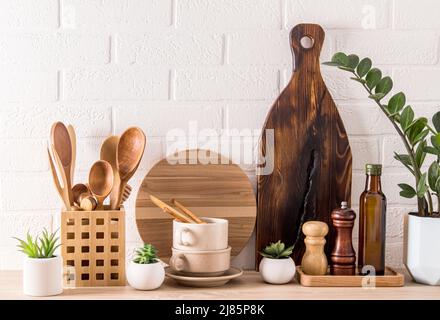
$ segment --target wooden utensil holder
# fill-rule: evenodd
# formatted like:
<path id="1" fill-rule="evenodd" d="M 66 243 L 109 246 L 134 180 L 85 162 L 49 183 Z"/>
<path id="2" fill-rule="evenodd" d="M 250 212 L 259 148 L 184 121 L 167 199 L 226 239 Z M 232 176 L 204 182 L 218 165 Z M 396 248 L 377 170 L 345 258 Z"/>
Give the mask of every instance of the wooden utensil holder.
<path id="1" fill-rule="evenodd" d="M 104 210 L 92 211 L 65 211 L 61 213 L 61 232 L 63 264 L 65 272 L 64 278 L 65 286 L 70 287 L 125 286 L 125 212 L 123 208 L 119 210 L 111 210 L 106 206 Z"/>

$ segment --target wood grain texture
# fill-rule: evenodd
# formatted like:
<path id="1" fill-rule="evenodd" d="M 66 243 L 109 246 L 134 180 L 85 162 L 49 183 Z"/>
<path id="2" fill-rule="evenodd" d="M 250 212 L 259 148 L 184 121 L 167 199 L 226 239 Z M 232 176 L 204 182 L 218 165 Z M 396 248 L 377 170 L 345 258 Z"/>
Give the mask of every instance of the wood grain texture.
<path id="1" fill-rule="evenodd" d="M 402 287 L 405 283 L 404 275 L 395 271 L 395 270 L 387 266 L 385 275 L 368 277 L 357 274 L 355 275 L 311 275 L 305 274 L 299 265 L 297 268 L 297 278 L 301 285 L 309 287 L 363 287 L 367 286 L 380 287 Z M 368 278 L 370 282 L 366 282 Z"/>
<path id="2" fill-rule="evenodd" d="M 367 290 L 361 287 L 340 288 L 336 287 L 304 287 L 294 282 L 284 285 L 272 285 L 264 283 L 259 272 L 246 271 L 243 276 L 231 281 L 226 285 L 221 287 L 200 289 L 181 286 L 171 279 L 166 279 L 164 283 L 159 289 L 150 291 L 140 291 L 128 286 L 114 287 L 101 287 L 65 289 L 62 295 L 47 297 L 30 297 L 23 294 L 22 281 L 22 273 L 18 271 L 0 271 L 0 300 L 10 299 L 61 300 L 67 299 L 80 300 L 88 299 L 99 300 L 142 300 L 165 299 L 192 300 L 257 300 L 264 299 L 299 300 L 429 300 L 439 300 L 440 298 L 438 286 L 431 286 L 423 285 L 412 282 L 405 272 L 405 287 L 378 287 L 373 290 Z"/>
<path id="3" fill-rule="evenodd" d="M 294 56 L 294 71 L 290 81 L 273 105 L 266 119 L 263 129 L 274 129 L 273 143 L 267 138 L 264 130 L 261 141 L 261 154 L 266 160 L 265 166 L 269 166 L 267 161 L 273 161 L 273 173 L 257 176 L 258 193 L 258 202 L 256 252 L 257 268 L 260 258 L 258 252 L 270 242 L 281 240 L 288 245 L 295 244 L 293 255 L 295 262 L 299 263 L 304 252 L 303 236 L 300 229 L 304 222 L 310 220 L 321 220 L 331 226 L 330 215 L 332 210 L 340 205 L 343 200 L 350 202 L 352 158 L 348 139 L 344 126 L 333 101 L 321 77 L 319 61 L 319 56 L 324 38 L 324 31 L 320 26 L 311 24 L 300 24 L 293 28 L 290 34 L 291 45 Z M 300 39 L 306 35 L 313 39 L 314 45 L 309 49 L 301 48 Z M 325 254 L 329 255 L 333 244 L 333 228 L 330 228 Z"/>
<path id="4" fill-rule="evenodd" d="M 247 243 L 255 227 L 256 211 L 256 200 L 251 183 L 245 173 L 228 159 L 215 153 L 202 150 L 181 151 L 177 156 L 183 163 L 172 163 L 176 155 L 162 160 L 155 165 L 145 177 L 139 190 L 136 203 L 136 222 L 141 237 L 144 242 L 151 243 L 158 248 L 160 258 L 167 260 L 171 256 L 172 236 L 172 217 L 153 204 L 149 197 L 150 193 L 170 205 L 173 198 L 200 217 L 212 217 L 229 219 L 229 244 L 232 248 L 231 256 L 236 256 Z M 205 164 L 209 159 L 211 163 Z"/>
<path id="5" fill-rule="evenodd" d="M 106 210 L 86 211 L 66 211 L 61 213 L 61 235 L 63 264 L 64 268 L 64 286 L 88 287 L 105 286 L 121 286 L 125 285 L 125 212 L 123 209 L 115 211 L 110 210 L 106 206 Z"/>

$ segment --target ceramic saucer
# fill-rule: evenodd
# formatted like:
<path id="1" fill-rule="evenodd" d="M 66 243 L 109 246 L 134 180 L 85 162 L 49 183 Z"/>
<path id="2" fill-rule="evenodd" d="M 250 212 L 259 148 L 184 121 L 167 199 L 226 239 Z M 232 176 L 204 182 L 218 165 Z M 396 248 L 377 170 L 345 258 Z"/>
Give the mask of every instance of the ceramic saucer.
<path id="1" fill-rule="evenodd" d="M 179 275 L 168 266 L 165 270 L 167 276 L 175 280 L 178 284 L 186 286 L 197 287 L 215 287 L 224 285 L 231 280 L 237 278 L 243 274 L 243 270 L 239 268 L 234 267 L 230 267 L 222 276 L 202 277 L 198 277 L 186 276 Z"/>

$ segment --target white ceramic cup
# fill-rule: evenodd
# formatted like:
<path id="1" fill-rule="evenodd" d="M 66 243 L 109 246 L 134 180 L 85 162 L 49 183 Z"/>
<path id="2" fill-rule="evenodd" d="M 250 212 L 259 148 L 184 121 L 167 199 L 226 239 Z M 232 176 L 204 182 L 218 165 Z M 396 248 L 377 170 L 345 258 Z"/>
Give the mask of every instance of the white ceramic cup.
<path id="1" fill-rule="evenodd" d="M 201 218 L 207 224 L 184 223 L 173 220 L 173 247 L 182 250 L 225 250 L 228 246 L 228 220 L 216 218 Z"/>
<path id="2" fill-rule="evenodd" d="M 186 251 L 172 248 L 173 253 L 169 263 L 170 267 L 175 271 L 183 275 L 194 276 L 216 276 L 223 275 L 230 267 L 230 259 L 231 247 L 227 247 L 227 249 L 206 251 Z"/>

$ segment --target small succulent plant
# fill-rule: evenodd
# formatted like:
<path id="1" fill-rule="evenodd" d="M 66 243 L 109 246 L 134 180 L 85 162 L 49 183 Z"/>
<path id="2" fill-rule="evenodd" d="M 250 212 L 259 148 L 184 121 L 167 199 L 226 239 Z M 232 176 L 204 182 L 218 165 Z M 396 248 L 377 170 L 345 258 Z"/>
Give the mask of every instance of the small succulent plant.
<path id="1" fill-rule="evenodd" d="M 264 257 L 274 259 L 283 259 L 287 258 L 291 255 L 293 250 L 293 246 L 288 247 L 286 248 L 284 243 L 283 243 L 279 240 L 278 242 L 274 243 L 270 243 L 270 245 L 265 248 L 260 254 Z"/>
<path id="2" fill-rule="evenodd" d="M 149 264 L 158 262 L 157 253 L 157 249 L 151 244 L 144 244 L 144 246 L 135 250 L 135 257 L 133 260 L 134 263 L 143 264 Z"/>
<path id="3" fill-rule="evenodd" d="M 38 236 L 32 237 L 28 231 L 25 241 L 15 237 L 13 238 L 20 242 L 17 246 L 19 247 L 21 252 L 25 253 L 29 258 L 39 258 L 41 259 L 54 257 L 54 253 L 56 249 L 61 245 L 57 243 L 59 242 L 59 237 L 55 237 L 58 230 L 50 234 L 45 228 L 39 238 Z"/>

